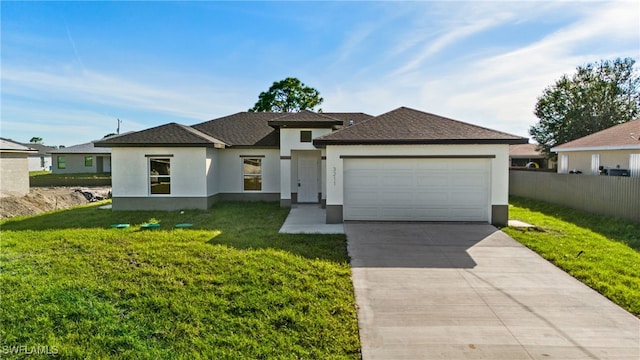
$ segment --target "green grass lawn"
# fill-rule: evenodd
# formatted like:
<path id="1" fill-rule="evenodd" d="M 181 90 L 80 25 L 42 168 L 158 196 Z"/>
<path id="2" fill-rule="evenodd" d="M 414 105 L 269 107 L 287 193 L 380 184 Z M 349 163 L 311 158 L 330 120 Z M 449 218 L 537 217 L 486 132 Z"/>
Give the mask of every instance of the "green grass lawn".
<path id="1" fill-rule="evenodd" d="M 29 174 L 30 177 L 37 177 L 41 179 L 110 179 L 112 174 L 108 173 L 84 173 L 62 174 L 54 174 L 49 171 L 41 170 L 43 171 L 30 171 Z"/>
<path id="2" fill-rule="evenodd" d="M 584 283 L 596 290 L 636 316 L 640 316 L 640 224 L 629 221 L 595 215 L 552 204 L 516 197 L 511 197 L 510 218 L 520 220 L 537 226 L 542 231 L 522 231 L 511 228 L 503 228 L 505 232 Z"/>
<path id="3" fill-rule="evenodd" d="M 2 287 L 0 303 L 0 349 L 7 346 L 48 346 L 64 358 L 296 359 L 354 359 L 360 356 L 356 313 L 344 235 L 286 235 L 277 233 L 288 212 L 275 203 L 221 203 L 208 211 L 162 212 L 115 212 L 97 209 L 100 204 L 35 216 L 1 221 L 0 280 Z M 155 221 L 162 225 L 156 230 L 140 230 L 140 224 Z M 193 223 L 192 229 L 172 229 L 176 223 Z M 110 224 L 130 223 L 129 229 L 112 229 Z"/>

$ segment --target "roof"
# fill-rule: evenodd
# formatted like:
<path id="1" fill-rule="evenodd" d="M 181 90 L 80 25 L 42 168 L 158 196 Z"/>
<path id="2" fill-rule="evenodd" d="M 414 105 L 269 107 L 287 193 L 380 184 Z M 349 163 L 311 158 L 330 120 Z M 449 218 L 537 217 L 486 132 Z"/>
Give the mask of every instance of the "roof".
<path id="1" fill-rule="evenodd" d="M 114 136 L 93 142 L 97 145 L 102 146 L 152 146 L 156 145 L 163 146 L 176 146 L 180 147 L 205 146 L 221 147 L 225 145 L 222 141 L 191 127 L 175 123 L 171 123 L 140 131 Z"/>
<path id="2" fill-rule="evenodd" d="M 275 118 L 268 121 L 269 126 L 276 127 L 303 127 L 310 128 L 308 127 L 336 128 L 343 124 L 343 120 L 328 116 L 322 113 L 317 113 L 307 110 L 301 110 L 303 111 L 292 113 L 286 113 L 281 116 Z"/>
<path id="3" fill-rule="evenodd" d="M 43 145 L 44 144 L 34 143 L 19 143 L 37 151 L 38 152 L 34 155 L 49 155 L 50 152 L 57 149 L 56 147 Z"/>
<path id="4" fill-rule="evenodd" d="M 509 150 L 509 156 L 513 158 L 519 158 L 517 157 L 528 158 L 533 158 L 538 157 L 545 158 L 541 151 L 538 150 L 538 144 L 516 144 L 514 145 L 510 145 Z"/>
<path id="5" fill-rule="evenodd" d="M 552 152 L 567 151 L 596 150 L 613 150 L 636 149 L 640 149 L 640 118 L 638 119 L 619 124 L 606 129 L 566 143 L 552 148 Z"/>
<path id="6" fill-rule="evenodd" d="M 6 152 L 10 152 L 29 153 L 36 152 L 36 150 L 30 148 L 24 145 L 9 139 L 3 138 L 0 137 L 0 151 Z"/>
<path id="7" fill-rule="evenodd" d="M 52 154 L 111 154 L 111 148 L 99 147 L 94 146 L 94 143 L 88 142 L 90 143 L 85 143 L 71 146 L 52 150 L 49 152 Z"/>
<path id="8" fill-rule="evenodd" d="M 528 143 L 528 139 L 514 135 L 501 132 L 436 115 L 404 107 L 396 109 L 365 121 L 360 122 L 314 140 L 314 145 L 361 144 L 519 144 Z"/>
<path id="9" fill-rule="evenodd" d="M 193 125 L 192 128 L 211 135 L 219 139 L 229 146 L 248 146 L 277 147 L 279 144 L 279 136 L 276 129 L 268 125 L 268 121 L 277 116 L 281 116 L 281 113 L 261 112 L 240 112 L 235 114 Z"/>

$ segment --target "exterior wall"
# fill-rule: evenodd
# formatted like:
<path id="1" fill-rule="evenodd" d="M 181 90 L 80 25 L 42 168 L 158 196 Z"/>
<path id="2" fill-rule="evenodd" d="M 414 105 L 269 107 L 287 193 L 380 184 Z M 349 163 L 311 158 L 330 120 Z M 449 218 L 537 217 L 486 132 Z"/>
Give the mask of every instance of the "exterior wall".
<path id="1" fill-rule="evenodd" d="M 158 198 L 207 197 L 206 154 L 206 148 L 185 148 L 155 147 L 143 148 L 139 147 L 123 148 L 117 147 L 112 149 L 112 194 L 114 198 L 123 197 L 143 197 Z M 163 195 L 151 195 L 149 185 L 149 155 L 171 155 L 171 194 Z"/>
<path id="2" fill-rule="evenodd" d="M 417 155 L 424 156 L 479 156 L 484 155 L 495 156 L 491 161 L 491 177 L 490 200 L 492 217 L 491 222 L 495 224 L 501 224 L 506 221 L 508 202 L 509 166 L 508 145 L 367 145 L 347 146 L 342 145 L 338 146 L 327 146 L 326 153 L 326 189 L 327 222 L 336 222 L 336 215 L 342 212 L 343 201 L 344 197 L 343 190 L 343 160 L 339 156 L 350 155 L 373 156 L 377 155 L 406 156 L 413 156 Z M 499 215 L 500 219 L 492 218 Z"/>
<path id="3" fill-rule="evenodd" d="M 28 157 L 28 163 L 29 171 L 52 170 L 52 159 L 50 155 L 32 155 Z"/>
<path id="4" fill-rule="evenodd" d="M 630 155 L 640 153 L 640 150 L 595 150 L 591 151 L 562 151 L 558 152 L 558 156 L 565 154 L 568 156 L 568 171 L 578 170 L 585 174 L 591 174 L 591 160 L 593 154 L 599 154 L 600 156 L 599 165 L 608 168 L 614 168 L 629 169 Z M 557 172 L 561 172 L 559 168 Z"/>
<path id="5" fill-rule="evenodd" d="M 103 167 L 107 173 L 111 168 L 111 154 L 87 154 L 65 153 L 52 154 L 52 173 L 57 174 L 93 173 L 103 172 L 103 169 L 97 170 L 97 156 L 103 157 Z M 58 156 L 63 156 L 65 159 L 66 169 L 58 169 Z M 85 156 L 92 156 L 93 158 L 92 166 L 85 166 Z M 106 165 L 108 166 L 108 171 L 105 166 Z"/>
<path id="6" fill-rule="evenodd" d="M 280 193 L 280 162 L 278 149 L 255 149 L 251 148 L 243 149 L 237 149 L 231 148 L 218 151 L 218 177 L 219 181 L 218 188 L 218 193 L 243 193 L 247 194 L 264 193 Z M 244 191 L 243 172 L 243 164 L 242 157 L 255 156 L 259 157 L 263 156 L 262 167 L 262 191 L 258 192 L 254 191 Z"/>
<path id="7" fill-rule="evenodd" d="M 29 171 L 27 155 L 26 153 L 14 153 L 0 152 L 0 196 L 7 195 L 23 196 L 29 192 Z"/>
<path id="8" fill-rule="evenodd" d="M 207 195 L 210 196 L 217 194 L 219 191 L 219 175 L 221 171 L 219 171 L 219 152 L 222 150 L 207 148 L 206 151 L 206 158 L 205 162 L 206 172 L 206 179 Z"/>

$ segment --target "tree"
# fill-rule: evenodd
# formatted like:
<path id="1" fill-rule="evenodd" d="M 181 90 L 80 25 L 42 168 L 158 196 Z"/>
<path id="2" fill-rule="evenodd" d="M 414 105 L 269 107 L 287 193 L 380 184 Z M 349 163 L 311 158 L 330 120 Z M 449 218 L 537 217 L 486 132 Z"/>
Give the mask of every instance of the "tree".
<path id="1" fill-rule="evenodd" d="M 42 143 L 43 139 L 44 138 L 38 137 L 32 137 L 29 142 L 31 143 L 35 143 L 39 144 Z"/>
<path id="2" fill-rule="evenodd" d="M 578 67 L 576 73 L 570 78 L 565 74 L 552 86 L 546 88 L 536 103 L 534 114 L 538 117 L 539 122 L 530 128 L 529 132 L 535 140 L 539 143 L 541 150 L 550 156 L 550 148 L 636 118 L 640 112 L 640 77 L 634 68 L 635 60 L 629 58 L 612 60 L 602 61 Z"/>
<path id="3" fill-rule="evenodd" d="M 297 78 L 288 77 L 278 82 L 274 82 L 272 86 L 265 92 L 261 92 L 256 103 L 249 111 L 252 112 L 266 112 L 270 111 L 277 112 L 298 112 L 302 110 L 311 110 L 323 102 L 323 98 L 321 98 L 318 91 L 314 88 L 308 87 Z"/>

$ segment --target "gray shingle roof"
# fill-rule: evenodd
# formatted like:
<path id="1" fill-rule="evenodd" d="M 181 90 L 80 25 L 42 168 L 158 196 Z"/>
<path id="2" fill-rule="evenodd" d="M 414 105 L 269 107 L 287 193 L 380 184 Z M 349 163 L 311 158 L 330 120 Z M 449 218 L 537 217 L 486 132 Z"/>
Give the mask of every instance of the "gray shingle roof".
<path id="1" fill-rule="evenodd" d="M 9 139 L 4 138 L 0 138 L 0 150 L 6 151 L 21 152 L 35 152 L 36 150 L 22 144 Z"/>
<path id="2" fill-rule="evenodd" d="M 21 144 L 32 149 L 37 150 L 37 155 L 47 155 L 52 151 L 57 149 L 56 147 L 43 145 L 44 144 L 32 143 L 19 143 Z"/>
<path id="3" fill-rule="evenodd" d="M 282 114 L 267 112 L 240 112 L 235 114 L 193 125 L 192 128 L 211 135 L 221 140 L 226 144 L 230 146 L 246 146 L 277 147 L 279 144 L 279 136 L 276 130 L 268 125 L 268 121 Z"/>
<path id="4" fill-rule="evenodd" d="M 458 144 L 498 143 L 511 144 L 527 143 L 529 139 L 505 133 L 420 111 L 403 107 L 394 110 L 345 128 L 314 140 L 314 144 L 321 146 L 335 144 Z"/>
<path id="5" fill-rule="evenodd" d="M 98 145 L 103 146 L 151 146 L 155 145 L 170 146 L 224 146 L 223 142 L 197 129 L 187 126 L 175 123 L 167 124 L 144 130 L 107 138 L 94 142 Z"/>
<path id="6" fill-rule="evenodd" d="M 58 149 L 54 149 L 49 152 L 51 154 L 110 154 L 112 149 L 104 147 L 98 147 L 94 145 L 95 144 L 90 142 L 88 143 L 80 144 Z"/>
<path id="7" fill-rule="evenodd" d="M 640 149 L 640 118 L 635 120 L 629 121 L 603 130 L 572 141 L 555 147 L 550 150 L 554 151 L 560 151 L 596 149 Z"/>

